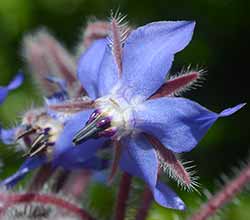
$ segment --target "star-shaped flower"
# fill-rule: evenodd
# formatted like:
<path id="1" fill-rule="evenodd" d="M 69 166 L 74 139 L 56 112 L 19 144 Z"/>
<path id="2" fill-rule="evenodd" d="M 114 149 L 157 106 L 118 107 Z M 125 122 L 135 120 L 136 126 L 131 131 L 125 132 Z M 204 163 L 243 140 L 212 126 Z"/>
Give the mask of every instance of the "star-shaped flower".
<path id="1" fill-rule="evenodd" d="M 88 159 L 98 150 L 98 145 L 92 145 L 94 140 L 100 141 L 110 139 L 115 143 L 115 153 L 113 172 L 119 162 L 121 169 L 144 180 L 150 188 L 156 201 L 162 206 L 183 210 L 185 206 L 182 200 L 168 187 L 161 182 L 158 178 L 160 164 L 158 159 L 157 151 L 166 156 L 165 162 L 171 165 L 171 161 L 177 166 L 172 171 L 185 178 L 185 172 L 174 156 L 174 153 L 186 152 L 192 150 L 218 118 L 228 116 L 242 108 L 244 103 L 225 110 L 220 113 L 215 113 L 188 99 L 172 96 L 199 76 L 199 72 L 187 74 L 165 82 L 166 75 L 169 71 L 176 53 L 184 49 L 191 40 L 195 24 L 191 21 L 180 21 L 174 22 L 170 21 L 156 22 L 137 28 L 128 35 L 123 25 L 119 25 L 119 19 L 112 18 L 111 23 L 111 33 L 108 39 L 97 40 L 80 59 L 78 65 L 78 76 L 81 83 L 89 95 L 94 100 L 94 107 L 92 114 L 88 117 L 90 110 L 79 113 L 72 119 L 63 133 L 64 136 L 72 137 L 72 133 L 76 132 L 72 142 L 79 146 L 82 158 Z M 56 149 L 56 156 L 63 155 L 68 148 L 66 143 Z M 98 55 L 94 51 L 99 51 Z"/>

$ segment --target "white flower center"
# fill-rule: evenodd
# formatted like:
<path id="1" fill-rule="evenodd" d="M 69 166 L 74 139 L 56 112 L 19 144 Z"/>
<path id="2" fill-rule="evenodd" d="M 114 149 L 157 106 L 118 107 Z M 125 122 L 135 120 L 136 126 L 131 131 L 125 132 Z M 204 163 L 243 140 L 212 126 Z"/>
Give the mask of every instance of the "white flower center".
<path id="1" fill-rule="evenodd" d="M 119 139 L 123 136 L 132 132 L 133 130 L 133 109 L 136 107 L 130 103 L 127 102 L 124 98 L 112 96 L 106 96 L 96 100 L 96 106 L 98 110 L 100 110 L 101 114 L 107 117 L 111 117 L 111 127 L 113 127 L 117 129 L 117 134 L 115 135 L 117 139 Z"/>

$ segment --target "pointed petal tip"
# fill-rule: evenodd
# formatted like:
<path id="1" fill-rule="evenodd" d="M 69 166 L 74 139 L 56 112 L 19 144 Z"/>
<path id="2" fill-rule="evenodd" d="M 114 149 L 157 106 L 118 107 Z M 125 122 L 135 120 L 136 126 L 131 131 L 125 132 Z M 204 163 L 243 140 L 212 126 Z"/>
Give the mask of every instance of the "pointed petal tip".
<path id="1" fill-rule="evenodd" d="M 184 209 L 185 211 L 186 207 L 184 203 L 178 195 L 171 189 L 166 185 L 161 182 L 158 181 L 158 182 L 155 188 L 154 189 L 153 195 L 156 202 L 160 205 L 166 208 L 169 208 L 183 211 Z"/>
<path id="2" fill-rule="evenodd" d="M 154 198 L 155 200 L 159 205 L 164 207 L 165 208 L 169 208 L 177 210 L 184 211 L 186 210 L 186 206 L 185 204 L 178 196 L 174 198 L 168 200 L 171 200 L 166 203 L 165 201 L 162 201 L 155 196 Z"/>
<path id="3" fill-rule="evenodd" d="M 196 21 L 192 20 L 188 22 L 190 23 L 190 26 L 191 24 L 194 28 L 196 24 Z"/>
<path id="4" fill-rule="evenodd" d="M 224 117 L 229 116 L 233 114 L 238 111 L 246 105 L 248 103 L 242 103 L 240 104 L 239 104 L 233 107 L 229 108 L 228 108 L 224 110 L 220 113 L 219 112 L 219 117 Z"/>
<path id="5" fill-rule="evenodd" d="M 193 32 L 194 29 L 196 24 L 196 21 L 192 20 L 185 20 L 181 21 L 178 21 L 180 26 L 178 27 L 183 28 L 184 28 L 189 30 Z"/>
<path id="6" fill-rule="evenodd" d="M 8 90 L 13 90 L 17 88 L 22 85 L 24 79 L 24 75 L 22 71 L 19 71 L 12 80 L 9 84 L 8 86 Z"/>
<path id="7" fill-rule="evenodd" d="M 17 172 L 10 176 L 0 182 L 0 186 L 4 186 L 8 189 L 9 189 L 15 186 L 28 172 L 29 171 L 28 168 L 23 168 L 17 171 Z"/>
<path id="8" fill-rule="evenodd" d="M 196 24 L 196 21 L 192 20 L 187 20 L 183 22 L 187 25 L 185 26 L 191 26 L 189 27 L 194 28 Z"/>
<path id="9" fill-rule="evenodd" d="M 193 33 L 196 23 L 196 22 L 192 20 L 190 21 L 186 21 L 186 29 L 187 29 L 191 32 L 189 33 Z"/>
<path id="10" fill-rule="evenodd" d="M 186 210 L 186 206 L 184 202 L 178 197 L 177 197 L 173 200 L 175 200 L 175 206 L 172 208 L 182 211 Z"/>
<path id="11" fill-rule="evenodd" d="M 155 193 L 154 195 L 154 199 L 158 205 L 163 206 L 161 207 L 168 208 L 182 211 L 186 210 L 186 207 L 184 203 L 178 196 L 174 197 L 170 198 L 172 197 L 164 198 L 164 199 L 159 196 L 158 197 Z"/>

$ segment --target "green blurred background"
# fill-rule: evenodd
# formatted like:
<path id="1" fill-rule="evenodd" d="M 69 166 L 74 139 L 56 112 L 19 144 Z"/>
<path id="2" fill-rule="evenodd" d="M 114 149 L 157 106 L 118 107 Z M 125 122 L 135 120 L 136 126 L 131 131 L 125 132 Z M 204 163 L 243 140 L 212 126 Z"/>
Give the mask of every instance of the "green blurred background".
<path id="1" fill-rule="evenodd" d="M 187 93 L 184 96 L 189 97 L 214 111 L 218 111 L 242 102 L 248 102 L 249 96 L 249 86 L 250 16 L 250 0 L 217 0 L 163 1 L 151 0 L 137 1 L 85 0 L 0 0 L 0 85 L 5 85 L 19 69 L 26 69 L 21 53 L 21 40 L 24 35 L 40 27 L 45 26 L 68 48 L 73 52 L 80 37 L 80 33 L 89 18 L 94 16 L 100 19 L 106 19 L 110 14 L 111 9 L 119 9 L 123 14 L 127 14 L 130 25 L 142 25 L 151 21 L 166 20 L 195 20 L 197 24 L 193 39 L 189 46 L 176 56 L 172 72 L 179 71 L 182 67 L 192 64 L 194 68 L 197 64 L 208 70 L 203 87 Z M 186 160 L 194 160 L 200 177 L 200 181 L 204 188 L 214 191 L 219 188 L 215 183 L 220 177 L 223 172 L 230 176 L 233 167 L 238 165 L 247 159 L 249 151 L 249 120 L 250 112 L 247 105 L 243 110 L 230 117 L 219 120 L 200 143 L 198 147 L 191 152 L 182 156 Z M 23 112 L 31 107 L 32 103 L 39 104 L 42 100 L 27 72 L 24 85 L 19 89 L 11 93 L 7 100 L 0 108 L 0 120 L 5 128 L 16 123 Z M 248 192 L 244 191 L 240 196 L 240 203 L 229 205 L 230 209 L 225 209 L 219 219 L 236 219 L 241 220 L 250 219 L 250 197 Z M 0 145 L 0 153 L 5 163 L 4 170 L 1 176 L 6 176 L 15 171 L 21 162 L 21 157 L 12 150 L 7 150 L 5 146 Z M 149 220 L 168 219 L 182 219 L 183 214 L 173 211 L 160 208 L 154 204 Z M 180 192 L 186 202 L 189 211 L 196 207 L 199 201 L 205 198 L 195 193 Z M 102 200 L 105 202 L 105 198 L 98 198 Z"/>

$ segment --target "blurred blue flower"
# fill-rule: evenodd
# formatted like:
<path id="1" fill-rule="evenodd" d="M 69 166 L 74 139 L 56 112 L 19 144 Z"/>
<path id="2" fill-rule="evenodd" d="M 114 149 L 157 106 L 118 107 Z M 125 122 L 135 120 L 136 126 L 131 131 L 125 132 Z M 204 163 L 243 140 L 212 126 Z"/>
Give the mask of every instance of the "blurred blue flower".
<path id="1" fill-rule="evenodd" d="M 107 160 L 91 155 L 91 157 L 87 159 L 82 158 L 79 153 L 80 149 L 75 147 L 73 150 L 73 144 L 72 142 L 73 132 L 71 137 L 61 136 L 60 135 L 64 128 L 67 129 L 67 121 L 71 118 L 73 114 L 69 114 L 59 113 L 47 108 L 47 105 L 64 103 L 69 98 L 69 94 L 67 89 L 65 80 L 50 75 L 47 79 L 50 83 L 57 85 L 58 89 L 51 95 L 45 99 L 45 106 L 40 108 L 30 110 L 24 114 L 22 121 L 18 126 L 8 129 L 4 129 L 0 127 L 0 140 L 7 145 L 18 145 L 17 148 L 25 149 L 27 158 L 16 173 L 15 173 L 1 182 L 0 185 L 4 185 L 8 187 L 12 187 L 29 172 L 48 163 L 52 163 L 54 169 L 61 167 L 67 170 L 87 169 L 99 171 L 107 168 L 109 164 Z M 53 160 L 53 149 L 56 145 L 59 147 L 65 145 L 66 143 L 69 150 L 59 158 Z M 21 75 L 19 75 L 5 88 L 9 90 L 16 88 L 20 83 L 21 79 Z M 99 142 L 97 143 L 99 147 Z"/>
<path id="2" fill-rule="evenodd" d="M 29 115 L 33 114 L 37 114 L 32 121 L 32 124 L 22 124 L 12 129 L 2 129 L 0 134 L 2 141 L 6 144 L 14 144 L 20 136 L 24 139 L 19 141 L 19 145 L 26 145 L 22 148 L 28 148 L 27 158 L 16 173 L 15 173 L 1 182 L 0 185 L 5 185 L 8 187 L 12 187 L 29 172 L 44 165 L 44 164 L 52 162 L 54 169 L 61 167 L 67 170 L 87 169 L 94 170 L 102 170 L 108 167 L 109 164 L 108 161 L 92 155 L 89 159 L 82 158 L 79 153 L 81 148 L 74 148 L 71 139 L 65 136 L 60 136 L 60 132 L 64 129 L 64 124 L 66 124 L 65 129 L 67 129 L 67 117 L 65 117 L 65 121 L 60 120 L 55 113 L 51 114 L 46 113 L 46 111 L 42 111 L 32 110 Z M 51 161 L 54 145 L 59 147 L 65 144 L 69 144 L 67 152 L 59 158 Z M 34 130 L 32 134 L 35 137 L 26 136 L 26 132 L 29 132 L 29 130 L 37 126 L 38 131 Z M 42 122 L 46 122 L 44 127 L 42 127 Z M 53 104 L 55 100 L 53 96 Z M 99 143 L 97 143 L 99 147 Z"/>
<path id="3" fill-rule="evenodd" d="M 194 148 L 212 125 L 218 118 L 228 116 L 242 108 L 244 103 L 225 110 L 217 114 L 188 99 L 168 96 L 155 98 L 151 98 L 165 83 L 166 76 L 174 59 L 174 54 L 184 49 L 191 40 L 195 23 L 187 21 L 168 22 L 150 23 L 131 32 L 125 41 L 116 34 L 120 32 L 118 24 L 116 30 L 111 30 L 112 34 L 109 39 L 97 40 L 80 59 L 78 66 L 78 76 L 80 81 L 90 97 L 95 101 L 95 112 L 90 110 L 79 113 L 69 121 L 61 137 L 72 137 L 74 132 L 73 142 L 81 148 L 79 152 L 84 160 L 90 158 L 109 137 L 117 143 L 116 148 L 121 148 L 117 152 L 121 169 L 144 180 L 149 186 L 156 201 L 162 206 L 182 210 L 186 207 L 182 200 L 168 187 L 158 180 L 159 163 L 156 150 L 145 137 L 144 132 L 158 139 L 168 149 L 177 153 L 189 151 Z M 56 155 L 64 155 L 68 150 L 69 145 L 63 144 L 56 146 Z"/>

